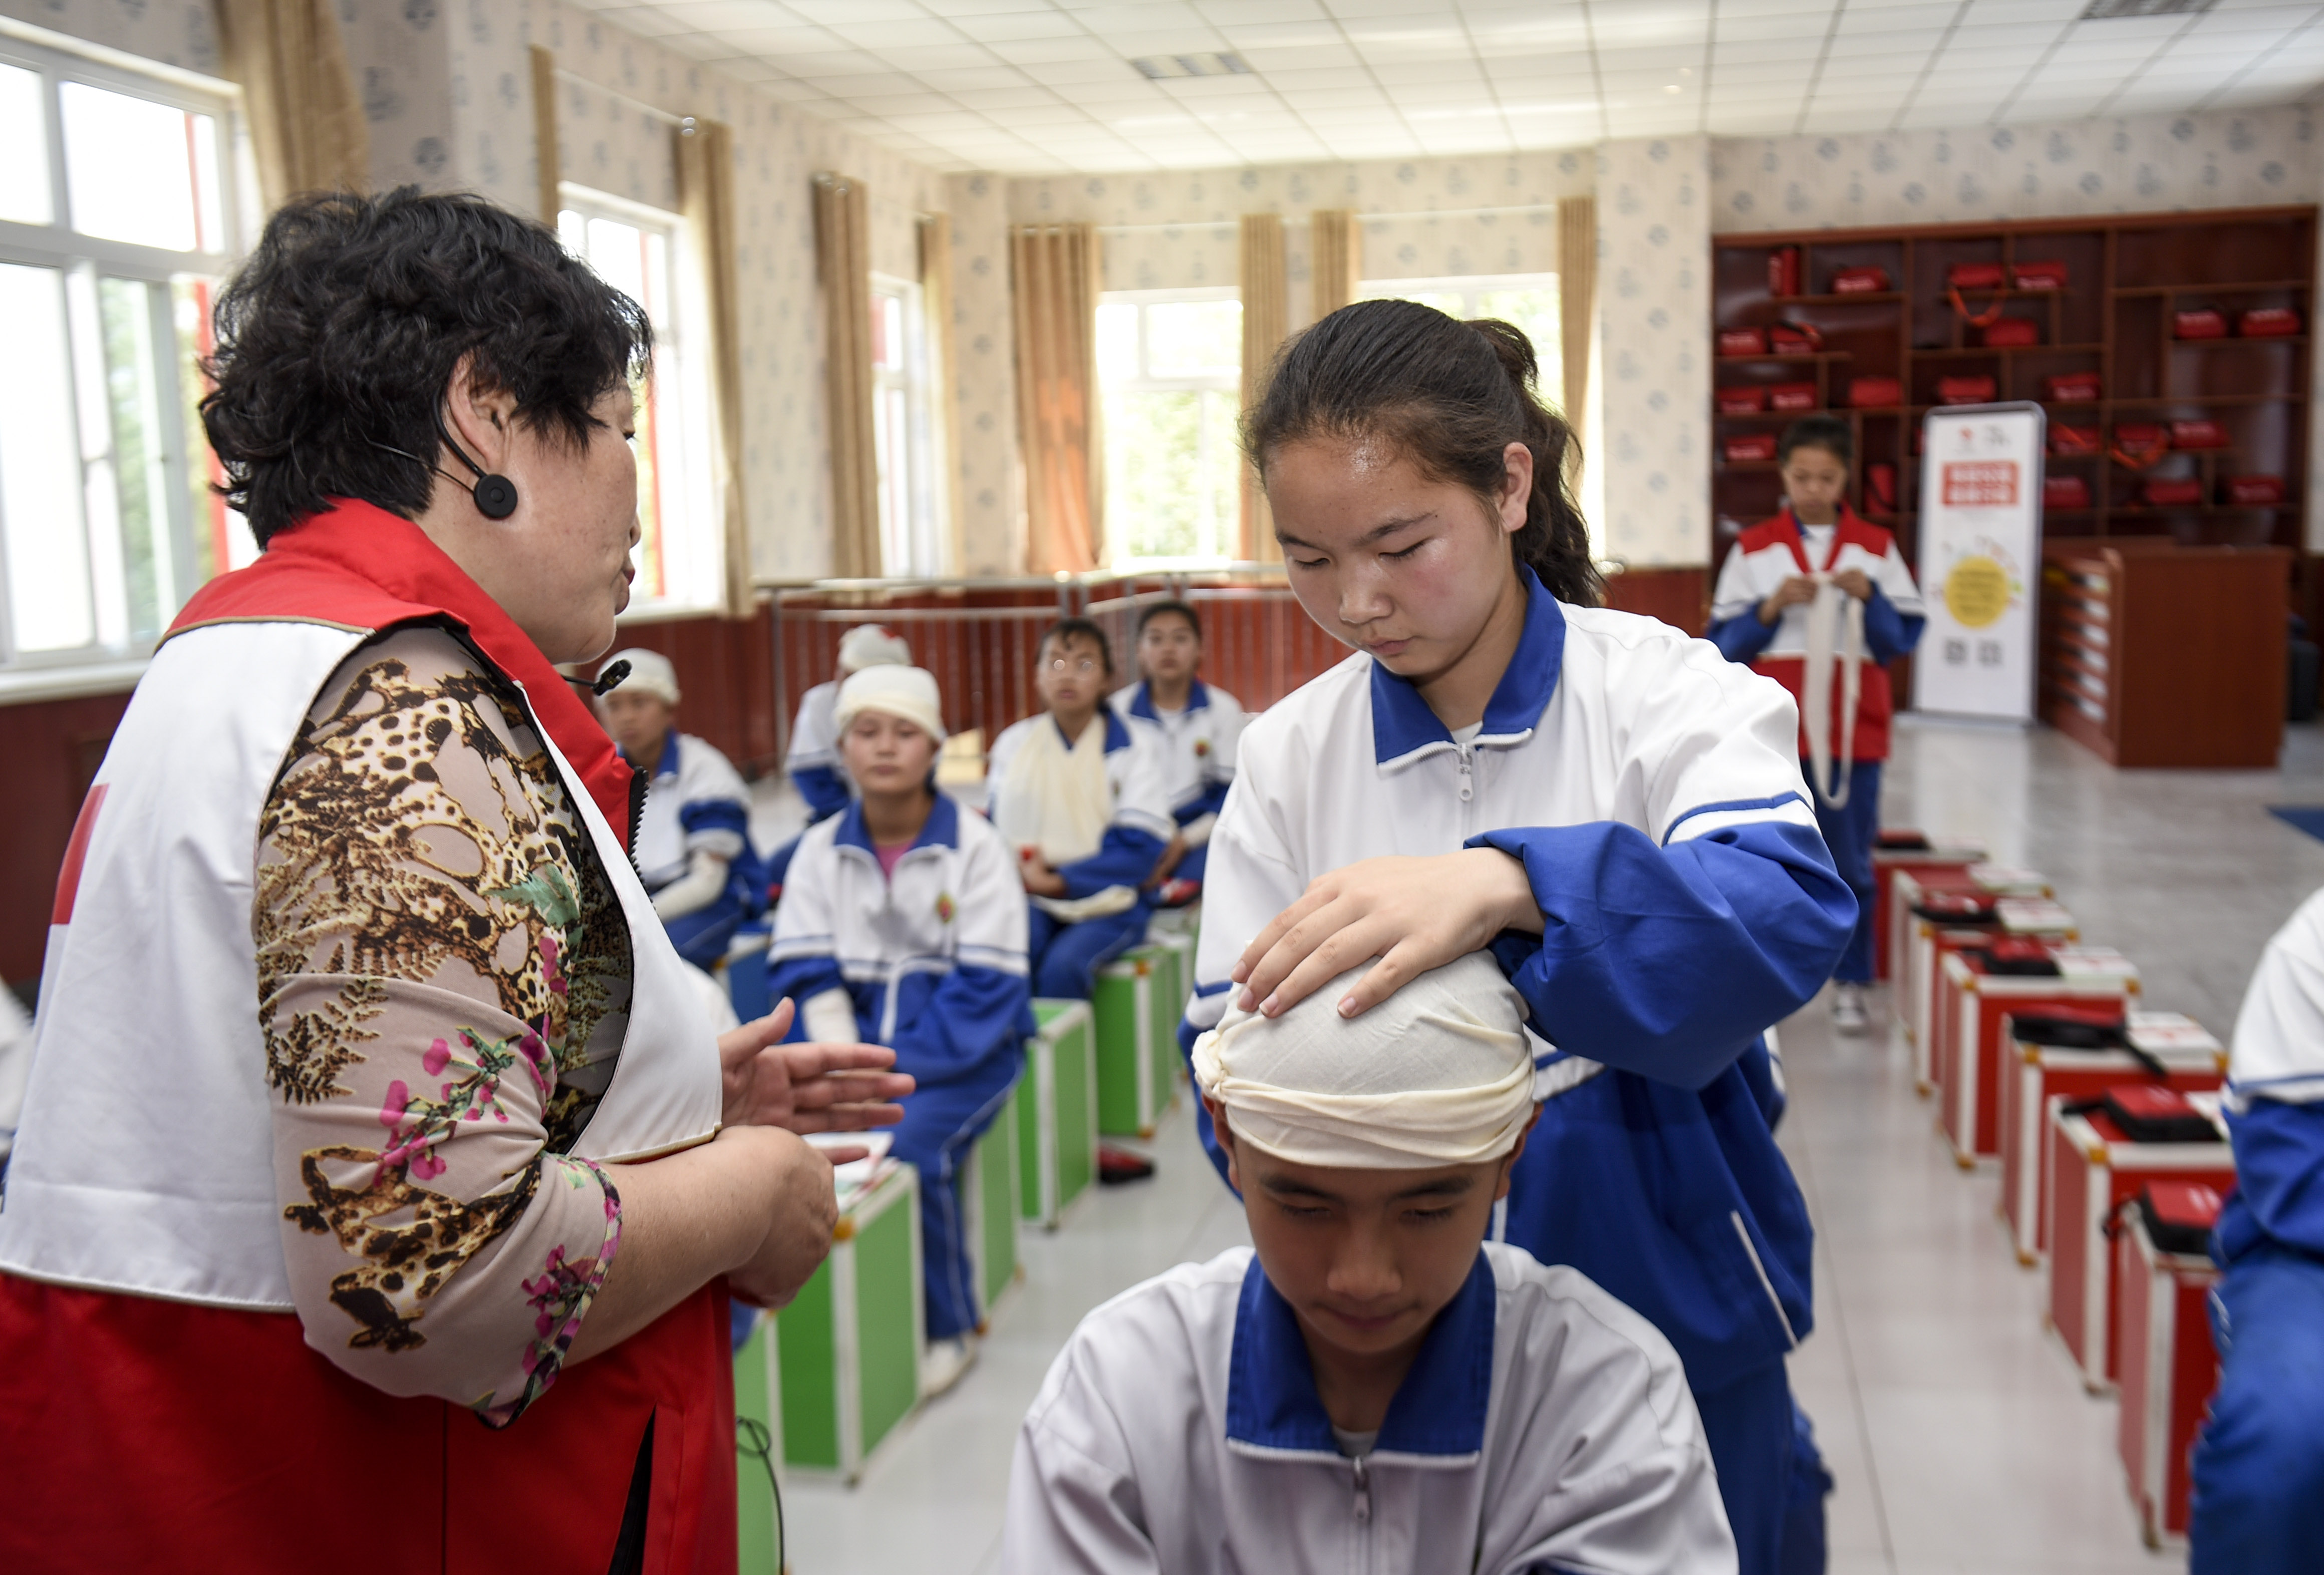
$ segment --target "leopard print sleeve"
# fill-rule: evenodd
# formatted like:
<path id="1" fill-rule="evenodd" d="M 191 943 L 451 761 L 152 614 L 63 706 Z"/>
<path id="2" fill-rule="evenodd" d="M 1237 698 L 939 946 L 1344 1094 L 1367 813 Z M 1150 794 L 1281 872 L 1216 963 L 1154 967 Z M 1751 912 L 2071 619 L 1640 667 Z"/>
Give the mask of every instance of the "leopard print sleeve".
<path id="1" fill-rule="evenodd" d="M 586 828 L 519 698 L 448 632 L 429 627 L 397 630 L 358 649 L 324 684 L 261 815 L 253 919 L 285 1259 L 308 1343 L 353 1376 L 391 1394 L 431 1395 L 467 1404 L 491 1426 L 507 1425 L 551 1385 L 618 1248 L 621 1201 L 605 1172 L 568 1152 L 612 1077 L 627 1018 L 632 965 L 626 924 Z"/>

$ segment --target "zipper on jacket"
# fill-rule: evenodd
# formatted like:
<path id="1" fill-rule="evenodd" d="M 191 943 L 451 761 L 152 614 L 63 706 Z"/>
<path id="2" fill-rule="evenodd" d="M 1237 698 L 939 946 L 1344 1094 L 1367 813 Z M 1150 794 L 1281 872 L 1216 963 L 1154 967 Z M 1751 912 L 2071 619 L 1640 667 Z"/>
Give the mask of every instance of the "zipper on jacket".
<path id="1" fill-rule="evenodd" d="M 1367 1458 L 1356 1457 L 1351 1460 L 1354 1485 L 1353 1511 L 1355 1520 L 1360 1524 L 1369 1524 L 1371 1512 L 1371 1500 Z"/>
<path id="2" fill-rule="evenodd" d="M 1471 746 L 1467 745 L 1457 745 L 1459 780 L 1458 797 L 1462 803 L 1470 803 L 1474 797 L 1473 757 Z"/>

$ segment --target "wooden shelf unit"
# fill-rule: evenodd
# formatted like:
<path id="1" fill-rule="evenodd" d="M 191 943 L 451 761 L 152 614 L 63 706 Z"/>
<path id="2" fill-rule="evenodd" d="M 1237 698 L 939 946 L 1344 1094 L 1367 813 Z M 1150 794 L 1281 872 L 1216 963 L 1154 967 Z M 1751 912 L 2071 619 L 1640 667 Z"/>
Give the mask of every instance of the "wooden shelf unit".
<path id="1" fill-rule="evenodd" d="M 2308 468 L 2308 412 L 2318 209 L 2289 207 L 1895 228 L 1762 233 L 1713 237 L 1712 345 L 1718 329 L 1798 322 L 1817 327 L 1825 343 L 1813 366 L 1819 411 L 1848 420 L 1857 440 L 1856 506 L 1895 532 L 1908 561 L 1917 561 L 1918 461 L 1912 450 L 1921 415 L 1934 405 L 1939 376 L 1992 375 L 1997 399 L 2043 402 L 2052 424 L 2096 425 L 2109 443 L 2116 422 L 2211 418 L 2228 429 L 2232 449 L 2171 452 L 2142 473 L 2105 454 L 2049 457 L 2049 474 L 2083 477 L 2091 505 L 2044 513 L 2044 538 L 2162 537 L 2182 544 L 2302 547 Z M 1748 433 L 1776 433 L 1804 412 L 1719 414 L 1714 395 L 1711 457 L 1713 508 L 1712 572 L 1740 529 L 1776 512 L 1782 489 L 1773 465 L 1723 461 L 1724 440 Z M 2061 291 L 1963 291 L 1969 310 L 2034 320 L 2040 344 L 1986 348 L 1948 299 L 1947 273 L 1953 264 L 2063 261 L 2069 278 Z M 2301 313 L 2303 332 L 2289 338 L 2174 339 L 2171 314 L 2206 305 L 2233 315 L 2249 307 L 2286 306 Z M 1795 357 L 1713 356 L 1715 387 L 1808 381 Z M 2247 508 L 2219 501 L 2227 475 L 2281 476 L 2283 503 Z M 2181 507 L 2143 505 L 2137 488 L 2147 477 L 2200 478 L 2204 501 Z M 2074 371 L 2098 373 L 2102 397 L 2094 403 L 2043 401 L 2043 378 Z M 1851 409 L 1847 388 L 1856 376 L 1899 378 L 1906 406 Z M 1888 271 L 1891 291 L 1837 295 L 1827 289 L 1836 269 L 1872 264 Z M 1768 292 L 1768 256 L 1783 246 L 1799 246 L 1801 294 L 1778 299 Z M 1871 463 L 1894 467 L 1896 507 L 1870 506 L 1866 477 Z"/>
<path id="2" fill-rule="evenodd" d="M 2117 766 L 2273 767 L 2276 763 L 2283 729 L 2288 639 L 2285 617 L 2253 616 L 2279 606 L 2292 553 L 2281 547 L 2183 546 L 2168 538 L 2127 536 L 2105 540 L 2065 538 L 2044 543 L 2040 710 L 2044 720 Z"/>

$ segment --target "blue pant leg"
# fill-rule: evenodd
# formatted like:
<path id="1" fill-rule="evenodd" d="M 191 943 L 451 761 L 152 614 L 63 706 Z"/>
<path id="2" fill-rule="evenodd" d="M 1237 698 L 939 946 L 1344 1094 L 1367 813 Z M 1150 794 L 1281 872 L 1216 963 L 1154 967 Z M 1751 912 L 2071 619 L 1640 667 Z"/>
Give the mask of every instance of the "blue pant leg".
<path id="1" fill-rule="evenodd" d="M 1040 987 L 1042 963 L 1051 944 L 1064 927 L 1054 917 L 1028 899 L 1027 903 L 1028 931 L 1028 975 L 1032 981 L 1032 995 L 1041 996 L 1047 994 Z"/>
<path id="2" fill-rule="evenodd" d="M 905 1116 L 894 1131 L 892 1153 L 919 1171 L 927 1337 L 946 1340 L 974 1330 L 981 1320 L 969 1248 L 970 1228 L 960 1194 L 959 1172 L 971 1146 L 991 1125 L 1013 1087 L 1016 1067 L 1003 1061 L 982 1076 L 918 1090 L 904 1100 Z"/>
<path id="3" fill-rule="evenodd" d="M 1858 909 L 1856 928 L 1832 977 L 1842 982 L 1869 984 L 1873 977 L 1872 939 L 1874 885 L 1872 855 L 1877 838 L 1882 762 L 1858 761 L 1853 766 L 1847 805 L 1836 811 L 1816 799 L 1816 820 L 1833 860 L 1836 872 L 1856 895 Z M 1812 767 L 1803 760 L 1803 774 L 1812 774 Z"/>
<path id="4" fill-rule="evenodd" d="M 1045 944 L 1032 950 L 1033 994 L 1039 997 L 1087 999 L 1093 995 L 1097 969 L 1142 939 L 1149 915 L 1148 906 L 1143 902 L 1120 913 L 1056 927 Z"/>
<path id="5" fill-rule="evenodd" d="M 2324 1261 L 2291 1249 L 2264 1245 L 2231 1265 L 2215 1292 L 2214 1324 L 2223 1358 L 2220 1385 L 2193 1452 L 2190 1575 L 2285 1575 L 2315 1570 L 2324 1542 Z"/>
<path id="6" fill-rule="evenodd" d="M 1794 1399 L 1794 1431 L 1778 1568 L 1781 1575 L 1826 1575 L 1828 1545 L 1825 1499 L 1835 1486 L 1814 1440 L 1812 1426 Z"/>
<path id="7" fill-rule="evenodd" d="M 1694 1397 L 1718 1476 L 1720 1492 L 1738 1550 L 1738 1575 L 1781 1575 L 1784 1527 L 1795 1432 L 1794 1411 L 1784 1370 L 1778 1365 L 1708 1394 L 1697 1392 Z"/>

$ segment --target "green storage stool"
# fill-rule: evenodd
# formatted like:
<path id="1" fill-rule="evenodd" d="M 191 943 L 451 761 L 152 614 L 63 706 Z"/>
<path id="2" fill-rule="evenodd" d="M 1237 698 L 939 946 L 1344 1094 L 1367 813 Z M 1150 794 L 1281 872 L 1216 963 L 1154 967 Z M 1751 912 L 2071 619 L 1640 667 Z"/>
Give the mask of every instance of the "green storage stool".
<path id="1" fill-rule="evenodd" d="M 1149 932 L 1149 944 L 1171 955 L 1175 971 L 1167 995 L 1157 990 L 1157 1020 L 1165 1024 L 1161 1042 L 1170 1068 L 1174 1090 L 1185 1070 L 1185 1054 L 1179 1050 L 1177 1035 L 1194 987 L 1198 933 L 1191 930 L 1175 930 L 1157 933 Z"/>
<path id="2" fill-rule="evenodd" d="M 1028 1066 L 1012 1102 L 1019 1127 L 1021 1217 L 1055 1230 L 1065 1209 L 1091 1186 L 1096 1174 L 1097 1116 L 1093 1018 L 1087 1002 L 1036 998 L 1031 1004 L 1039 1029 L 1027 1043 Z"/>
<path id="3" fill-rule="evenodd" d="M 1022 1210 L 1018 1098 L 1012 1094 L 984 1135 L 972 1146 L 959 1178 L 963 1213 L 969 1228 L 969 1247 L 981 1333 L 997 1301 L 1021 1275 L 1016 1239 Z"/>
<path id="4" fill-rule="evenodd" d="M 919 1398 L 919 1357 L 924 1343 L 923 1260 L 917 1170 L 899 1163 L 845 1200 L 835 1226 L 830 1255 L 774 1322 L 778 1352 L 780 1432 L 785 1463 L 794 1469 L 836 1474 L 851 1483 L 859 1478 L 867 1459 L 916 1406 Z"/>
<path id="5" fill-rule="evenodd" d="M 772 1320 L 761 1314 L 749 1339 L 735 1355 L 737 1437 L 738 1569 L 741 1575 L 780 1575 L 778 1560 L 779 1505 L 770 1474 L 782 1460 L 778 1369 L 770 1357 L 774 1340 Z"/>
<path id="6" fill-rule="evenodd" d="M 1168 946 L 1149 943 L 1130 950 L 1101 969 L 1093 1000 L 1097 1051 L 1099 1126 L 1103 1135 L 1150 1137 L 1176 1094 L 1176 1028 L 1185 996 L 1176 992 L 1177 956 Z"/>

